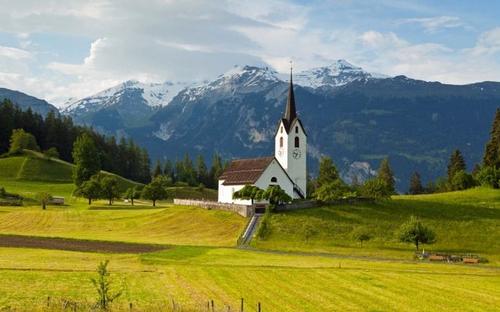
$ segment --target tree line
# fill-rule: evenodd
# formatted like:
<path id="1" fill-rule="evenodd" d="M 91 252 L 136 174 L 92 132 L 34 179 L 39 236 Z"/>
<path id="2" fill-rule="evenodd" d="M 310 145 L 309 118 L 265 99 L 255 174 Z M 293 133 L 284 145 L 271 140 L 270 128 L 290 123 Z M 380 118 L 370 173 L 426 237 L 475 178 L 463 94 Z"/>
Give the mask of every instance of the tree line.
<path id="1" fill-rule="evenodd" d="M 31 141 L 30 149 L 42 151 L 57 151 L 58 158 L 70 162 L 74 162 L 73 153 L 74 144 L 78 138 L 84 134 L 88 135 L 95 143 L 94 157 L 98 159 L 100 168 L 132 180 L 145 183 L 150 182 L 150 160 L 147 151 L 137 145 L 130 139 L 121 138 L 118 142 L 114 136 L 104 136 L 87 127 L 75 125 L 70 117 L 58 115 L 51 110 L 45 118 L 29 109 L 24 111 L 7 99 L 0 103 L 0 147 L 0 155 L 9 152 L 12 136 L 15 129 L 21 129 L 33 136 L 35 141 L 34 146 Z"/>

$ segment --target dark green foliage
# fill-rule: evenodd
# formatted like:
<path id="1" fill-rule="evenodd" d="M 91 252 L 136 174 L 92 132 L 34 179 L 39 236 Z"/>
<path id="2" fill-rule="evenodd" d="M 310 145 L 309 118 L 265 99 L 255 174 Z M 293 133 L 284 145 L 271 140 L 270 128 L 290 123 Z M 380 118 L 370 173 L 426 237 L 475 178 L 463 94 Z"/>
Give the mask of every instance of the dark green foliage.
<path id="1" fill-rule="evenodd" d="M 453 191 L 454 190 L 464 190 L 470 188 L 474 186 L 474 180 L 472 176 L 464 171 L 465 170 L 461 170 L 457 172 L 456 172 L 453 177 L 450 184 Z"/>
<path id="2" fill-rule="evenodd" d="M 142 198 L 153 201 L 153 206 L 155 206 L 157 200 L 167 199 L 169 195 L 167 189 L 169 182 L 164 176 L 159 176 L 154 178 L 152 182 L 145 186 L 142 191 Z"/>
<path id="3" fill-rule="evenodd" d="M 339 179 L 324 184 L 317 188 L 314 194 L 317 199 L 325 202 L 337 200 L 347 197 L 350 197 L 355 195 L 351 190 L 349 186 Z"/>
<path id="4" fill-rule="evenodd" d="M 51 147 L 43 152 L 44 156 L 49 159 L 56 158 L 56 159 L 60 157 L 59 154 L 59 153 L 55 147 Z"/>
<path id="5" fill-rule="evenodd" d="M 485 152 L 483 158 L 483 164 L 488 167 L 494 167 L 500 170 L 500 108 L 497 108 L 496 114 L 493 123 L 490 133 L 490 139 L 487 143 L 485 148 Z"/>
<path id="6" fill-rule="evenodd" d="M 270 218 L 270 214 L 268 209 L 266 209 L 266 211 L 263 217 L 262 218 L 258 229 L 256 235 L 260 240 L 266 240 L 269 236 L 271 232 Z"/>
<path id="7" fill-rule="evenodd" d="M 477 178 L 478 183 L 484 186 L 488 186 L 496 189 L 500 188 L 500 169 L 498 169 L 493 166 L 483 166 L 476 175 L 476 180 Z"/>
<path id="8" fill-rule="evenodd" d="M 218 179 L 222 174 L 224 170 L 224 165 L 222 160 L 219 154 L 215 153 L 214 153 L 212 161 L 212 166 L 209 173 L 210 180 L 210 184 L 207 184 L 207 186 L 213 188 L 217 188 L 218 186 Z"/>
<path id="9" fill-rule="evenodd" d="M 163 174 L 163 171 L 162 166 L 160 160 L 157 160 L 155 167 L 153 171 L 152 176 L 153 178 L 158 177 L 158 176 Z"/>
<path id="10" fill-rule="evenodd" d="M 262 196 L 262 194 L 263 190 L 255 186 L 251 185 L 245 185 L 243 188 L 233 194 L 233 198 L 238 199 L 247 199 L 251 200 L 251 204 L 253 204 L 254 200 L 257 199 Z"/>
<path id="11" fill-rule="evenodd" d="M 84 132 L 75 142 L 73 147 L 73 151 L 72 155 L 74 160 L 75 166 L 73 170 L 73 177 L 75 185 L 80 186 L 83 182 L 88 180 L 94 175 L 98 173 L 101 169 L 101 164 L 98 151 L 94 141 L 90 135 Z"/>
<path id="12" fill-rule="evenodd" d="M 389 194 L 394 194 L 395 192 L 395 180 L 393 172 L 390 166 L 388 158 L 386 158 L 382 160 L 379 168 L 377 177 L 383 181 L 384 181 L 387 186 Z"/>
<path id="13" fill-rule="evenodd" d="M 466 170 L 466 166 L 465 161 L 460 151 L 457 149 L 458 150 L 454 150 L 450 157 L 447 169 L 447 173 L 448 181 L 451 185 L 453 178 L 457 172 Z"/>
<path id="14" fill-rule="evenodd" d="M 14 129 L 11 136 L 10 141 L 10 146 L 9 153 L 16 153 L 26 149 L 30 150 L 39 151 L 40 149 L 38 145 L 34 136 L 30 133 L 25 132 L 23 129 Z"/>
<path id="15" fill-rule="evenodd" d="M 410 243 L 414 243 L 417 251 L 419 248 L 419 244 L 431 244 L 435 242 L 435 233 L 429 228 L 423 225 L 421 221 L 416 218 L 415 216 L 411 216 L 408 221 L 401 225 L 399 234 L 399 238 L 401 242 Z"/>
<path id="16" fill-rule="evenodd" d="M 268 200 L 270 205 L 268 206 L 271 210 L 275 208 L 277 205 L 284 203 L 291 202 L 292 198 L 278 185 L 270 185 L 259 197 L 262 199 Z"/>
<path id="17" fill-rule="evenodd" d="M 112 205 L 114 199 L 118 198 L 120 196 L 120 192 L 118 184 L 118 180 L 116 177 L 112 176 L 104 176 L 101 180 L 100 184 L 101 186 L 102 196 L 107 199 L 108 199 L 108 205 Z"/>
<path id="18" fill-rule="evenodd" d="M 90 180 L 84 181 L 77 189 L 75 194 L 80 195 L 88 199 L 88 204 L 91 205 L 93 199 L 94 200 L 100 198 L 102 194 L 101 187 L 101 182 L 99 178 L 99 175 L 93 175 Z"/>
<path id="19" fill-rule="evenodd" d="M 96 157 L 100 157 L 102 169 L 123 176 L 123 177 L 144 183 L 150 181 L 150 168 L 149 157 L 145 149 L 140 148 L 131 140 L 122 139 L 118 145 L 114 137 L 106 137 L 95 132 L 91 129 L 74 125 L 70 117 L 66 116 L 60 116 L 53 112 L 49 112 L 45 119 L 40 115 L 34 113 L 29 109 L 24 111 L 15 106 L 8 100 L 4 100 L 0 105 L 0 154 L 4 153 L 8 151 L 10 138 L 14 129 L 21 129 L 33 135 L 42 150 L 47 150 L 51 148 L 56 148 L 59 154 L 59 158 L 68 162 L 73 162 L 72 152 L 75 140 L 84 132 L 91 136 L 94 141 L 98 151 Z"/>
<path id="20" fill-rule="evenodd" d="M 410 182 L 409 194 L 414 194 L 412 195 L 420 194 L 424 193 L 424 189 L 421 182 L 421 178 L 419 173 L 418 172 L 414 172 L 411 177 Z"/>
<path id="21" fill-rule="evenodd" d="M 339 179 L 340 179 L 337 169 L 333 163 L 332 159 L 329 157 L 323 156 L 320 161 L 319 168 L 319 172 L 317 180 L 317 186 L 318 188 L 322 186 L 323 185 L 333 182 Z"/>
<path id="22" fill-rule="evenodd" d="M 111 303 L 121 295 L 123 291 L 119 291 L 112 293 L 111 287 L 112 283 L 108 269 L 109 259 L 100 263 L 97 269 L 98 276 L 97 279 L 92 278 L 91 281 L 94 286 L 96 290 L 98 295 L 97 302 L 97 306 L 102 310 L 108 310 Z"/>
<path id="23" fill-rule="evenodd" d="M 206 185 L 211 182 L 209 182 L 209 178 L 206 164 L 204 160 L 203 156 L 199 155 L 196 160 L 196 169 L 197 181 L 204 185 Z"/>
<path id="24" fill-rule="evenodd" d="M 363 197 L 375 199 L 376 200 L 389 199 L 393 193 L 389 185 L 387 185 L 386 181 L 382 179 L 377 177 L 378 178 L 373 178 L 366 181 L 365 182 L 360 189 L 360 193 Z"/>
<path id="25" fill-rule="evenodd" d="M 370 240 L 372 237 L 372 235 L 366 231 L 361 229 L 361 230 L 354 231 L 353 236 L 353 237 L 356 241 L 360 242 L 361 247 L 362 246 L 364 242 Z"/>

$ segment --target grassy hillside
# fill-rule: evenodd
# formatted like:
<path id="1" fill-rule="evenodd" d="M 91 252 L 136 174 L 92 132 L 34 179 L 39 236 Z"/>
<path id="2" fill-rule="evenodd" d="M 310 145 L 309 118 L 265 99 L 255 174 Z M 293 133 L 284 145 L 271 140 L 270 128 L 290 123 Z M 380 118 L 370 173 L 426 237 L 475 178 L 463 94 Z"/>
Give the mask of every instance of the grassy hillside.
<path id="1" fill-rule="evenodd" d="M 477 253 L 486 257 L 493 263 L 500 264 L 500 195 L 500 191 L 486 188 L 477 188 L 461 192 L 415 196 L 395 196 L 392 200 L 380 203 L 372 204 L 338 205 L 274 214 L 270 218 L 271 232 L 267 240 L 254 240 L 253 245 L 260 248 L 271 249 L 330 252 L 345 254 L 366 255 L 381 257 L 411 258 L 414 247 L 408 244 L 403 244 L 398 241 L 397 234 L 400 225 L 412 215 L 417 216 L 437 233 L 437 241 L 435 245 L 422 246 L 427 250 L 431 250 L 448 252 Z M 366 232 L 373 238 L 361 247 L 353 235 L 360 232 Z"/>
<path id="2" fill-rule="evenodd" d="M 73 184 L 72 173 L 74 165 L 58 159 L 46 159 L 42 154 L 31 151 L 25 151 L 24 155 L 5 158 L 0 158 L 0 185 L 6 188 L 11 192 L 18 193 L 25 196 L 30 197 L 41 191 L 47 191 L 54 195 L 70 196 L 74 187 Z M 124 191 L 129 187 L 140 184 L 114 174 L 102 171 L 105 174 L 117 177 L 120 189 Z"/>

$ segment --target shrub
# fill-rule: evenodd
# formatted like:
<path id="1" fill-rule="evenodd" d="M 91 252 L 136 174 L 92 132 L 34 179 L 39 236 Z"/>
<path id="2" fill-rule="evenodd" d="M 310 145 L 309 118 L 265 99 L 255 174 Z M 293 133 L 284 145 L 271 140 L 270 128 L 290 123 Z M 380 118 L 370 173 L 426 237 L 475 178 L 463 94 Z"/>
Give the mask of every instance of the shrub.
<path id="1" fill-rule="evenodd" d="M 266 210 L 266 212 L 262 218 L 258 229 L 256 235 L 259 239 L 264 240 L 266 240 L 269 236 L 271 232 L 270 221 L 270 214 L 268 210 Z"/>
<path id="2" fill-rule="evenodd" d="M 44 156 L 48 159 L 55 158 L 60 158 L 58 150 L 54 147 L 51 147 L 43 152 Z"/>
<path id="3" fill-rule="evenodd" d="M 482 185 L 484 186 L 488 186 L 494 188 L 499 188 L 500 186 L 500 170 L 492 166 L 483 166 L 478 172 L 476 176 L 477 181 Z"/>
<path id="4" fill-rule="evenodd" d="M 459 170 L 461 171 L 456 172 L 453 177 L 451 181 L 451 186 L 452 190 L 464 190 L 470 188 L 474 186 L 474 181 L 472 175 L 468 174 L 463 170 Z"/>
<path id="5" fill-rule="evenodd" d="M 10 146 L 9 153 L 17 153 L 23 150 L 23 149 L 27 149 L 37 151 L 41 150 L 37 144 L 35 137 L 30 133 L 26 132 L 22 129 L 14 129 L 11 136 L 10 141 Z"/>
<path id="6" fill-rule="evenodd" d="M 416 218 L 415 216 L 411 216 L 408 221 L 401 225 L 399 234 L 399 238 L 401 242 L 411 243 L 415 244 L 417 251 L 420 244 L 431 244 L 435 242 L 435 233 L 429 228 L 423 225 L 421 221 Z"/>
<path id="7" fill-rule="evenodd" d="M 96 290 L 98 295 L 97 302 L 98 307 L 103 310 L 107 310 L 112 302 L 122 294 L 122 290 L 114 293 L 111 292 L 111 287 L 112 281 L 110 278 L 110 274 L 107 267 L 109 263 L 109 259 L 100 263 L 97 269 L 98 277 L 97 279 L 91 279 L 92 282 Z"/>
<path id="8" fill-rule="evenodd" d="M 374 178 L 366 181 L 363 185 L 360 190 L 361 195 L 368 198 L 377 199 L 375 200 L 384 199 L 389 199 L 393 193 L 391 187 L 383 180 L 379 178 Z"/>
<path id="9" fill-rule="evenodd" d="M 351 190 L 348 185 L 339 179 L 326 183 L 322 185 L 316 190 L 314 194 L 317 199 L 323 201 L 332 201 L 341 199 L 351 194 Z"/>

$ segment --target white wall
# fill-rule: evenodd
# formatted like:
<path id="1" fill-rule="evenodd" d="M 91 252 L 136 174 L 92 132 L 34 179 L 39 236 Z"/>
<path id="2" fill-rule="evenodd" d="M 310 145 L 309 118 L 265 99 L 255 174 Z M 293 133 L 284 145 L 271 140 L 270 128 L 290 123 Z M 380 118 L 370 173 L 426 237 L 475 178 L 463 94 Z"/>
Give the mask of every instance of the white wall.
<path id="1" fill-rule="evenodd" d="M 218 193 L 218 202 L 223 203 L 231 203 L 245 205 L 251 205 L 251 200 L 233 199 L 233 194 L 244 187 L 244 185 L 223 185 L 224 180 L 219 180 Z"/>
<path id="2" fill-rule="evenodd" d="M 255 183 L 256 186 L 262 189 L 267 189 L 270 185 L 277 184 L 290 196 L 294 199 L 293 190 L 293 185 L 292 183 L 286 174 L 281 168 L 277 160 L 273 160 L 272 162 L 266 169 Z M 277 183 L 272 183 L 271 180 L 272 176 L 277 178 Z"/>
<path id="3" fill-rule="evenodd" d="M 282 167 L 286 170 L 287 170 L 288 164 L 288 146 L 289 142 L 288 138 L 288 134 L 287 134 L 282 121 L 281 121 L 277 132 L 275 138 L 275 157 L 280 163 Z M 281 137 L 283 137 L 283 147 L 280 148 L 279 143 L 280 136 Z M 281 156 L 280 154 L 281 151 Z"/>
<path id="4" fill-rule="evenodd" d="M 291 179 L 300 187 L 304 194 L 306 193 L 307 177 L 307 138 L 303 129 L 298 121 L 295 121 L 289 131 L 288 142 L 289 149 L 288 154 L 288 166 L 287 171 Z M 300 158 L 293 158 L 293 153 L 296 148 L 294 146 L 295 141 L 295 137 L 299 137 L 299 144 Z M 296 127 L 298 127 L 298 133 L 295 132 Z"/>

